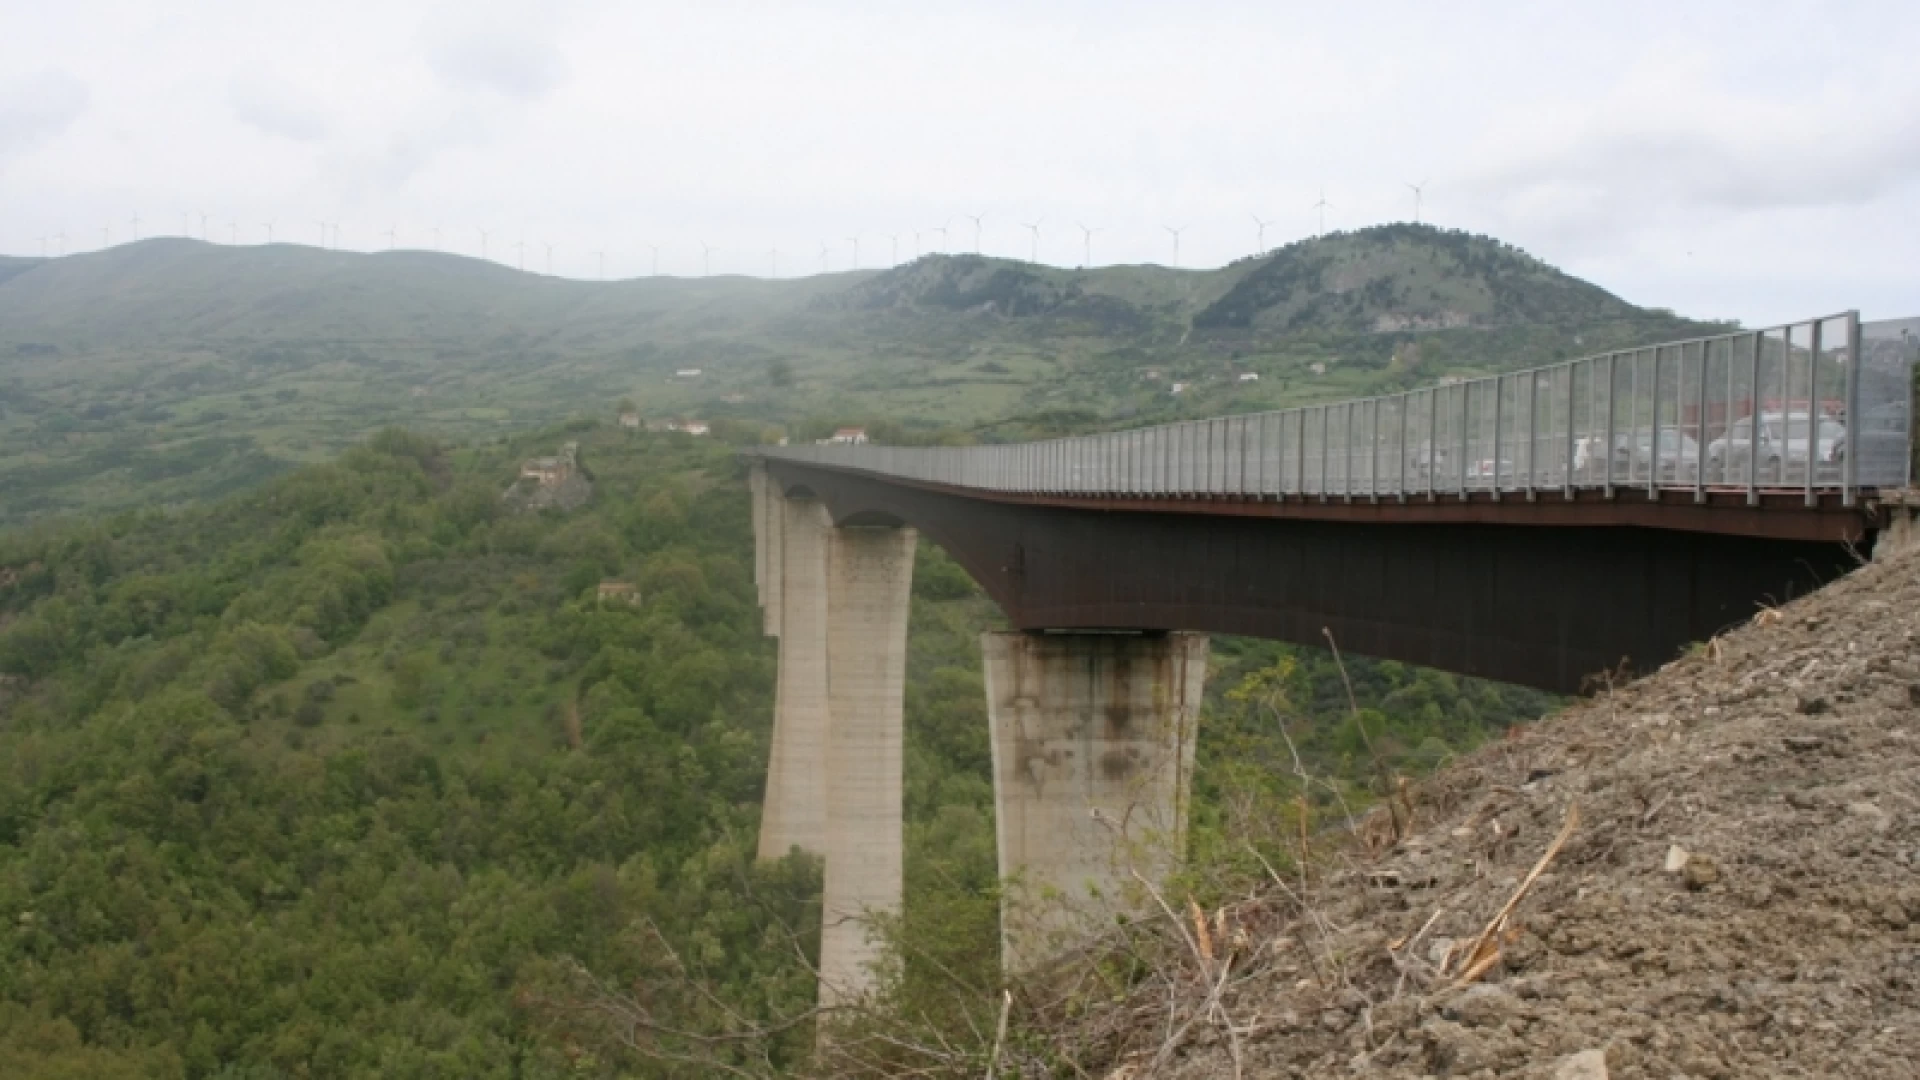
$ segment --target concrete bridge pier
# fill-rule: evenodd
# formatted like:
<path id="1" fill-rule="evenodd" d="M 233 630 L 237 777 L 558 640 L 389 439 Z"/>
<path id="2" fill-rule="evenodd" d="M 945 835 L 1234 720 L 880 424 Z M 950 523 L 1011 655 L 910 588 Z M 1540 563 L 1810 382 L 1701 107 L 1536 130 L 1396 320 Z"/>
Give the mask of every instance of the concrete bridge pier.
<path id="1" fill-rule="evenodd" d="M 917 533 L 909 528 L 845 527 L 834 529 L 830 546 L 827 661 L 831 723 L 826 775 L 827 822 L 819 1003 L 828 1007 L 872 987 L 872 965 L 879 953 L 866 914 L 898 914 L 903 900 L 903 708 L 909 599 Z"/>
<path id="2" fill-rule="evenodd" d="M 763 860 L 783 857 L 794 847 L 819 855 L 827 854 L 827 771 L 831 725 L 828 674 L 828 565 L 832 528 L 826 507 L 814 498 L 785 498 L 776 494 L 768 504 L 761 543 L 767 583 L 765 602 L 768 632 L 779 640 L 774 723 L 758 853 Z"/>
<path id="3" fill-rule="evenodd" d="M 758 468 L 750 475 L 757 540 L 755 563 L 767 633 L 779 639 L 774 725 L 758 853 L 763 860 L 783 857 L 796 847 L 825 858 L 820 1002 L 829 1006 L 870 988 L 877 949 L 871 942 L 866 914 L 898 912 L 903 895 L 903 711 L 908 607 L 917 534 L 910 528 L 861 526 L 835 527 L 823 502 L 807 495 L 786 495 Z"/>
<path id="4" fill-rule="evenodd" d="M 1135 914 L 1151 903 L 1134 874 L 1158 884 L 1182 861 L 1193 760 L 1209 643 L 1204 633 L 1003 633 L 983 634 L 1001 875 L 1015 880 L 1002 906 L 1002 961 L 1009 972 L 1030 968 L 1123 912 Z"/>

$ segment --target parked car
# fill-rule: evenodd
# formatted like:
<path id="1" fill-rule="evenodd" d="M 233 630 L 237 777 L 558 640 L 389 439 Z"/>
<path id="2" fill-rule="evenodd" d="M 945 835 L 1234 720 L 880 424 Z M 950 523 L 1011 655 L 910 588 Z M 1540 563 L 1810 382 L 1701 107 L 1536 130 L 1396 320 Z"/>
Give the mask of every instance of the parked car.
<path id="1" fill-rule="evenodd" d="M 1664 426 L 1659 432 L 1658 449 L 1656 455 L 1653 433 L 1647 430 L 1621 434 L 1615 437 L 1611 456 L 1614 482 L 1645 481 L 1651 471 L 1657 480 L 1668 482 L 1688 482 L 1694 479 L 1699 467 L 1700 455 L 1698 444 L 1692 437 L 1674 428 Z"/>
<path id="2" fill-rule="evenodd" d="M 1727 433 L 1709 444 L 1707 458 L 1708 473 L 1730 484 L 1746 481 L 1749 460 L 1756 463 L 1758 482 L 1785 482 L 1796 473 L 1804 479 L 1809 457 L 1809 413 L 1803 412 L 1764 412 L 1759 415 L 1757 448 L 1753 445 L 1754 425 L 1751 419 L 1735 419 Z M 1846 426 L 1832 417 L 1820 416 L 1815 427 L 1812 454 L 1816 476 L 1836 473 L 1845 456 Z"/>

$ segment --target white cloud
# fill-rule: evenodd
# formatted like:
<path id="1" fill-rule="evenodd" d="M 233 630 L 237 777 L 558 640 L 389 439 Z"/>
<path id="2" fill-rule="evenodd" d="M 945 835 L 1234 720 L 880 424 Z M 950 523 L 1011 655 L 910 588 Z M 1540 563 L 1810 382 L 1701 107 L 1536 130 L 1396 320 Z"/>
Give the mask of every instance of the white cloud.
<path id="1" fill-rule="evenodd" d="M 57 136 L 74 123 L 88 108 L 91 96 L 86 85 L 67 72 L 50 70 L 0 82 L 0 163 L 32 146 Z"/>
<path id="2" fill-rule="evenodd" d="M 487 90 L 513 99 L 531 100 L 546 96 L 564 82 L 568 68 L 559 50 L 551 44 L 505 28 L 473 28 L 453 32 L 431 46 L 427 55 L 434 72 L 455 88 Z"/>
<path id="3" fill-rule="evenodd" d="M 322 107 L 310 96 L 280 77 L 266 73 L 248 73 L 233 77 L 228 88 L 228 100 L 235 116 L 244 123 L 264 133 L 300 142 L 320 141 L 329 133 L 330 127 Z"/>

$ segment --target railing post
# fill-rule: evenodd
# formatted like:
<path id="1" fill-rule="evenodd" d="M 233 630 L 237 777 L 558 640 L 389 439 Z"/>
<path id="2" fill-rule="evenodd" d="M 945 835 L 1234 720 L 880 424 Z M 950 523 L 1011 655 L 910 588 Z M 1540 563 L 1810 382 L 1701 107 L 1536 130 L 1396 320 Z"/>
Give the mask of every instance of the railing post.
<path id="1" fill-rule="evenodd" d="M 1609 499 L 1613 498 L 1613 445 L 1619 436 L 1619 421 L 1615 407 L 1620 401 L 1620 353 L 1607 354 L 1607 431 L 1605 435 L 1605 444 L 1599 451 L 1607 479 L 1604 485 Z"/>
<path id="2" fill-rule="evenodd" d="M 1493 500 L 1498 502 L 1501 497 L 1500 481 L 1502 450 L 1503 446 L 1504 392 L 1505 375 L 1495 375 L 1493 448 L 1491 464 Z"/>
<path id="3" fill-rule="evenodd" d="M 1306 469 L 1305 458 L 1306 436 L 1305 428 L 1307 411 L 1304 407 L 1294 410 L 1296 418 L 1295 431 L 1297 445 L 1295 458 L 1296 474 L 1295 495 L 1305 498 Z"/>
<path id="4" fill-rule="evenodd" d="M 1703 339 L 1700 344 L 1699 361 L 1699 388 L 1697 396 L 1695 483 L 1695 504 L 1705 503 L 1705 456 L 1707 445 L 1706 430 L 1708 397 L 1707 388 L 1713 339 Z M 1680 440 L 1677 434 L 1676 442 L 1677 468 L 1684 458 L 1681 449 Z"/>
<path id="5" fill-rule="evenodd" d="M 1436 499 L 1437 469 L 1437 423 L 1439 408 L 1439 396 L 1437 387 L 1429 390 L 1428 452 L 1425 464 L 1427 475 L 1427 491 L 1430 503 Z"/>
<path id="6" fill-rule="evenodd" d="M 1407 484 L 1407 465 L 1408 415 L 1411 393 L 1401 395 L 1397 398 L 1400 430 L 1397 442 L 1398 466 L 1398 479 L 1396 483 L 1396 490 L 1400 502 L 1405 503 L 1408 497 Z"/>
<path id="7" fill-rule="evenodd" d="M 1821 319 L 1811 321 L 1808 356 L 1807 401 L 1807 438 L 1804 486 L 1806 506 L 1814 506 L 1817 501 L 1814 484 L 1817 447 L 1818 376 L 1823 327 Z M 1788 445 L 1788 459 L 1791 455 L 1790 427 L 1789 426 Z"/>
<path id="8" fill-rule="evenodd" d="M 1588 372 L 1592 372 L 1594 363 L 1590 360 L 1570 362 L 1567 370 L 1568 380 L 1568 391 L 1565 416 L 1566 440 L 1563 479 L 1563 499 L 1571 501 L 1575 484 L 1575 464 L 1577 443 L 1575 417 L 1577 410 L 1577 397 L 1578 375 L 1583 362 Z M 1591 414 L 1591 379 L 1590 375 L 1589 412 Z"/>
<path id="9" fill-rule="evenodd" d="M 1322 427 L 1320 480 L 1318 493 L 1323 504 L 1327 499 L 1330 462 L 1330 426 L 1328 422 L 1331 407 L 1324 405 L 1317 407 L 1320 415 L 1320 422 Z"/>
<path id="10" fill-rule="evenodd" d="M 1370 408 L 1371 415 L 1369 457 L 1369 494 L 1371 499 L 1377 502 L 1380 488 L 1379 465 L 1379 411 L 1385 398 L 1377 397 L 1372 400 Z"/>
<path id="11" fill-rule="evenodd" d="M 1856 503 L 1859 433 L 1862 420 L 1859 407 L 1860 380 L 1863 357 L 1863 340 L 1858 310 L 1846 313 L 1848 343 L 1845 400 L 1845 456 L 1842 463 L 1842 504 L 1851 508 Z"/>
<path id="12" fill-rule="evenodd" d="M 1466 464 L 1470 449 L 1469 431 L 1470 423 L 1470 414 L 1471 382 L 1464 380 L 1456 385 L 1460 387 L 1461 395 L 1460 448 L 1459 458 L 1456 464 L 1457 478 L 1460 498 L 1464 501 L 1468 493 Z"/>
<path id="13" fill-rule="evenodd" d="M 1662 347 L 1656 345 L 1652 351 L 1652 371 L 1650 437 L 1647 488 L 1650 500 L 1657 500 L 1660 419 L 1660 404 Z M 1630 448 L 1629 453 L 1630 463 L 1636 452 Z"/>
<path id="14" fill-rule="evenodd" d="M 1539 369 L 1528 372 L 1529 395 L 1526 494 L 1528 501 L 1533 501 L 1536 496 L 1538 436 L 1538 420 L 1539 394 L 1538 389 Z"/>
<path id="15" fill-rule="evenodd" d="M 1758 436 L 1760 420 L 1762 356 L 1765 336 L 1764 331 L 1757 331 L 1753 334 L 1749 418 L 1749 441 L 1747 453 L 1747 505 L 1758 504 L 1758 489 L 1757 476 L 1759 452 Z M 1732 443 L 1729 437 L 1727 452 L 1732 453 Z"/>

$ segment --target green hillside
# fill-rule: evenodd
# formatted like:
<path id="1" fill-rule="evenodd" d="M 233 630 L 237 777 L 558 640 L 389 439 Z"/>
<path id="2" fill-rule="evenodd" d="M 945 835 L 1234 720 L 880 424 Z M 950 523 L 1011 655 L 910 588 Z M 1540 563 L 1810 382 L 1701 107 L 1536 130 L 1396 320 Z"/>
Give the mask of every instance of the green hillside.
<path id="1" fill-rule="evenodd" d="M 1323 330 L 1378 332 L 1531 326 L 1590 332 L 1612 325 L 1670 322 L 1664 316 L 1639 310 L 1598 287 L 1572 277 L 1512 247 L 1470 234 L 1404 223 L 1291 244 L 1275 252 L 1193 319 L 1203 329 Z"/>
<path id="2" fill-rule="evenodd" d="M 80 510 L 176 504 L 217 497 L 304 462 L 324 460 L 378 428 L 399 423 L 460 440 L 500 436 L 632 399 L 646 415 L 732 419 L 757 429 L 884 421 L 904 435 L 998 438 L 1275 407 L 1415 385 L 1449 372 L 1498 370 L 1698 331 L 1703 325 L 1635 308 L 1488 239 L 1421 227 L 1397 226 L 1327 237 L 1209 272 L 1136 267 L 1065 270 L 979 256 L 929 256 L 899 268 L 774 281 L 734 277 L 578 282 L 519 272 L 489 262 L 424 252 L 344 253 L 291 244 L 233 248 L 180 239 L 143 241 L 98 253 L 0 264 L 0 389 L 0 523 Z"/>
<path id="3" fill-rule="evenodd" d="M 644 1004 L 664 1024 L 700 1033 L 789 1014 L 811 999 L 805 954 L 817 948 L 819 867 L 808 859 L 753 863 L 771 713 L 774 652 L 754 603 L 748 498 L 740 461 L 714 442 L 577 424 L 464 451 L 392 430 L 341 456 L 203 507 L 0 531 L 0 957 L 0 1077 L 255 1080 L 301 1077 L 516 1078 L 697 1075 L 576 1043 L 574 1022 L 555 1022 L 580 988 L 572 961 Z M 1342 676 L 1323 652 L 1219 638 L 1196 778 L 1196 851 L 1239 852 L 1249 811 L 1272 805 L 1292 761 L 1261 701 L 1285 704 L 1331 816 L 1368 798 L 1367 735 L 1395 767 L 1416 772 L 1549 704 L 1542 695 L 1386 664 L 1351 663 L 1362 716 L 1348 714 Z M 937 548 L 922 548 L 913 591 L 907 700 L 907 929 L 917 947 L 903 968 L 910 1000 L 998 985 L 994 847 L 984 699 L 975 636 L 995 620 L 981 593 Z M 547 452 L 573 439 L 596 488 L 591 505 L 572 514 L 510 514 L 500 496 L 523 456 Z M 809 1026 L 770 1040 L 774 1064 L 791 1063 L 813 1043 Z M 640 603 L 599 603 L 595 586 L 609 576 L 637 584 Z M 754 1047 L 665 1040 L 667 1051 L 747 1055 Z"/>

